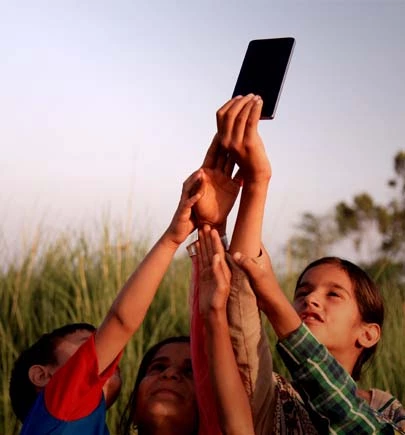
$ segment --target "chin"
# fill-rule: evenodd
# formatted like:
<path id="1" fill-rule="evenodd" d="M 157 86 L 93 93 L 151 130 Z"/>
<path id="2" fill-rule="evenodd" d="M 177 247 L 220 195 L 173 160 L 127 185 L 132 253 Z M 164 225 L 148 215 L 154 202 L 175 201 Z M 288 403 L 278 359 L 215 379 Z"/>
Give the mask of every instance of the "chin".
<path id="1" fill-rule="evenodd" d="M 152 401 L 149 405 L 149 413 L 153 415 L 157 418 L 161 417 L 162 418 L 175 418 L 181 413 L 181 409 L 178 404 L 170 401 L 164 401 L 161 400 L 157 401 Z"/>

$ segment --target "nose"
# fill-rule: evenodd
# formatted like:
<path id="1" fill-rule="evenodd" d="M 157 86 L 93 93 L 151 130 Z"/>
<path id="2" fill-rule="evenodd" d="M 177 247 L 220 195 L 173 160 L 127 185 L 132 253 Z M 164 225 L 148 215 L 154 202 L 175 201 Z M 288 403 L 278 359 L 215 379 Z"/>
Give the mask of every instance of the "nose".
<path id="1" fill-rule="evenodd" d="M 168 367 L 164 370 L 161 373 L 161 377 L 164 379 L 168 379 L 179 380 L 180 378 L 180 374 L 178 370 L 174 367 L 170 366 L 171 367 Z"/>
<path id="2" fill-rule="evenodd" d="M 305 300 L 305 306 L 313 306 L 317 308 L 320 308 L 320 304 L 319 295 L 314 291 L 306 295 Z"/>

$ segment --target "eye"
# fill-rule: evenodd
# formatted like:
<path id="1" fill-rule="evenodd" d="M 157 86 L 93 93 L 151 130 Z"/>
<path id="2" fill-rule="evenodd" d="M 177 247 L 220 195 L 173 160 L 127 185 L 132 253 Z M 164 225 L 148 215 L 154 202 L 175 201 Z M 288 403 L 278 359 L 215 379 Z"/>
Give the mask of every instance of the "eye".
<path id="1" fill-rule="evenodd" d="M 307 289 L 301 288 L 303 289 L 299 289 L 296 291 L 294 299 L 296 299 L 301 298 L 306 296 L 309 292 Z"/>
<path id="2" fill-rule="evenodd" d="M 330 291 L 328 295 L 334 297 L 340 298 L 341 297 L 339 293 L 335 291 Z"/>
<path id="3" fill-rule="evenodd" d="M 191 364 L 190 366 L 187 366 L 183 368 L 183 372 L 184 376 L 190 379 L 193 379 L 193 372 Z"/>
<path id="4" fill-rule="evenodd" d="M 167 365 L 161 362 L 155 362 L 157 363 L 152 363 L 149 367 L 147 373 L 159 373 L 165 370 L 167 366 Z"/>

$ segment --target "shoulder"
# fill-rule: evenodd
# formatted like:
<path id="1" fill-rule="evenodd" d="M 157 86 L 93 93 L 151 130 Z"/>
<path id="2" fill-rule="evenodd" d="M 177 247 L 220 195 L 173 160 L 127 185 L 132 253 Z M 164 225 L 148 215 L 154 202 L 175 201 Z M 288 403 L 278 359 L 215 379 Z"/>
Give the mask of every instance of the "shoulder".
<path id="1" fill-rule="evenodd" d="M 370 406 L 382 416 L 386 419 L 393 422 L 399 426 L 400 428 L 405 429 L 405 409 L 401 402 L 390 393 L 388 392 L 377 389 L 370 389 L 371 397 Z"/>
<path id="2" fill-rule="evenodd" d="M 73 355 L 61 368 L 57 370 L 48 384 L 45 388 L 44 395 L 46 407 L 51 415 L 61 420 L 69 421 L 89 415 L 100 403 L 102 396 L 102 390 L 105 380 L 98 377 L 98 366 L 93 334 Z"/>

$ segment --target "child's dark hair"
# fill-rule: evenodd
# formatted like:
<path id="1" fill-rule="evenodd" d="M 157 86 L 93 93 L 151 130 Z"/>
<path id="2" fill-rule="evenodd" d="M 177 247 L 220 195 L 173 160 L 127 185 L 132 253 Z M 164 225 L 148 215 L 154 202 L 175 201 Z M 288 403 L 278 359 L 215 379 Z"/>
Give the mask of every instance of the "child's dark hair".
<path id="1" fill-rule="evenodd" d="M 122 415 L 120 425 L 120 432 L 124 435 L 129 435 L 133 426 L 133 417 L 136 410 L 138 390 L 139 390 L 139 386 L 146 374 L 150 364 L 158 351 L 164 346 L 171 343 L 190 343 L 190 336 L 172 336 L 174 337 L 169 337 L 157 343 L 148 350 L 144 355 L 140 364 L 134 386 L 128 402 Z"/>
<path id="2" fill-rule="evenodd" d="M 23 422 L 34 403 L 38 393 L 36 388 L 29 379 L 29 368 L 37 364 L 42 365 L 57 364 L 54 350 L 60 339 L 79 330 L 87 330 L 92 332 L 96 329 L 93 325 L 86 323 L 75 323 L 65 325 L 41 336 L 38 341 L 21 353 L 14 364 L 11 374 L 9 389 L 9 393 L 13 410 L 19 420 Z"/>
<path id="3" fill-rule="evenodd" d="M 309 269 L 325 264 L 335 265 L 347 273 L 354 287 L 354 292 L 361 318 L 365 323 L 377 323 L 382 330 L 384 319 L 384 304 L 382 296 L 378 288 L 374 282 L 363 269 L 349 261 L 338 257 L 324 257 L 310 263 L 302 272 L 297 281 L 296 290 L 304 275 Z M 351 374 L 354 380 L 359 380 L 363 366 L 375 353 L 377 346 L 377 342 L 374 346 L 364 349 L 358 358 Z"/>

